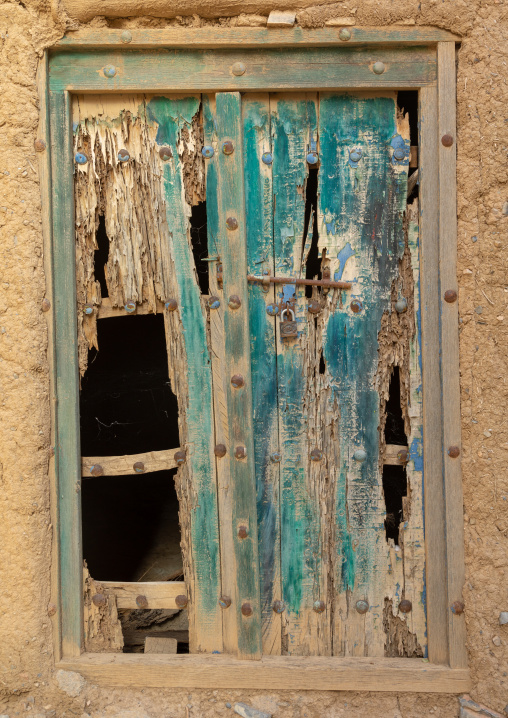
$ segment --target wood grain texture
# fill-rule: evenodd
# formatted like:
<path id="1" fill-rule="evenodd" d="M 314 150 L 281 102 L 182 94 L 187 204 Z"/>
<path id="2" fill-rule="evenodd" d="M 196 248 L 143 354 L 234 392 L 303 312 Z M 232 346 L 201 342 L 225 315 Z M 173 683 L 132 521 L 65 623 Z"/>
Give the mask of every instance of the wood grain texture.
<path id="1" fill-rule="evenodd" d="M 406 48 L 401 47 L 364 49 L 360 47 L 349 48 L 340 46 L 321 48 L 291 48 L 224 50 L 205 51 L 191 49 L 183 50 L 133 51 L 125 52 L 100 50 L 94 53 L 71 51 L 54 54 L 50 60 L 50 88 L 59 91 L 67 89 L 76 92 L 187 92 L 235 90 L 240 91 L 284 90 L 298 87 L 311 90 L 341 87 L 371 88 L 416 87 L 436 82 L 435 51 L 424 47 Z M 232 74 L 232 65 L 240 61 L 248 68 L 242 76 Z M 377 75 L 371 70 L 375 61 L 382 61 L 386 68 L 383 74 Z M 117 72 L 113 78 L 105 77 L 102 68 L 113 64 Z"/>
<path id="2" fill-rule="evenodd" d="M 443 298 L 445 291 L 452 289 L 458 292 L 457 279 L 457 217 L 456 194 L 456 141 L 451 147 L 446 147 L 439 141 L 439 183 L 440 189 L 439 212 L 439 239 L 440 317 L 442 368 L 443 431 L 444 477 L 446 533 L 449 645 L 449 662 L 452 668 L 467 666 L 465 617 L 449 610 L 453 602 L 462 600 L 462 591 L 465 578 L 464 565 L 463 504 L 461 459 L 449 457 L 448 450 L 450 446 L 461 446 L 460 382 L 459 361 L 458 302 L 446 303 Z M 446 133 L 456 138 L 456 91 L 455 44 L 450 42 L 439 42 L 438 47 L 438 130 L 439 139 Z"/>
<path id="3" fill-rule="evenodd" d="M 261 654 L 261 621 L 254 448 L 252 424 L 252 380 L 251 375 L 246 246 L 246 224 L 242 119 L 241 114 L 241 99 L 239 93 L 217 93 L 215 123 L 218 143 L 217 162 L 218 230 L 217 241 L 223 267 L 224 279 L 223 288 L 225 297 L 237 296 L 242 304 L 236 309 L 226 308 L 224 315 L 225 355 L 229 438 L 228 450 L 231 463 L 232 522 L 234 541 L 234 555 L 238 601 L 228 609 L 237 613 L 237 649 L 239 658 L 259 658 Z M 232 379 L 235 374 L 243 377 L 243 386 L 233 388 Z M 245 447 L 246 458 L 234 458 L 237 447 Z M 243 615 L 241 608 L 247 602 L 253 610 L 250 616 Z M 233 152 L 228 154 L 223 151 L 223 142 L 232 142 Z M 237 228 L 228 231 L 226 222 L 231 218 L 237 221 Z M 243 538 L 239 535 L 240 527 L 245 527 L 248 535 Z"/>
<path id="4" fill-rule="evenodd" d="M 398 127 L 395 96 L 365 97 L 323 93 L 320 97 L 319 135 L 320 139 L 319 252 L 334 278 L 353 280 L 353 288 L 344 298 L 344 306 L 337 306 L 337 299 L 329 298 L 321 331 L 328 386 L 329 424 L 338 416 L 333 434 L 339 436 L 326 458 L 328 475 L 335 477 L 335 506 L 336 538 L 333 573 L 334 652 L 339 655 L 384 655 L 386 637 L 383 624 L 384 599 L 396 596 L 399 589 L 397 575 L 401 570 L 401 557 L 387 545 L 384 523 L 386 513 L 380 469 L 379 450 L 380 398 L 374 382 L 378 367 L 378 339 L 383 313 L 391 309 L 391 286 L 397 276 L 404 245 L 402 217 L 406 202 L 407 161 L 398 163 L 392 158 L 393 142 L 396 137 L 409 156 L 409 127 Z M 360 600 L 369 602 L 368 613 L 358 613 L 355 604 Z M 357 450 L 365 451 L 364 461 L 354 459 Z M 352 300 L 360 303 L 360 311 L 354 313 Z"/>
<path id="5" fill-rule="evenodd" d="M 180 447 L 175 449 L 147 452 L 141 454 L 118 456 L 82 457 L 82 477 L 93 477 L 91 471 L 93 466 L 100 465 L 103 470 L 102 476 L 123 476 L 132 475 L 137 473 L 141 476 L 145 473 L 167 470 L 176 468 L 177 464 L 174 458 L 175 452 L 183 450 Z M 144 471 L 136 471 L 133 465 L 136 463 L 144 463 Z"/>
<path id="6" fill-rule="evenodd" d="M 51 143 L 53 266 L 53 304 L 56 333 L 53 359 L 55 368 L 57 400 L 55 423 L 55 468 L 59 500 L 58 511 L 58 530 L 60 577 L 60 614 L 62 637 L 62 650 L 65 655 L 80 655 L 83 638 L 82 590 L 81 507 L 80 495 L 81 467 L 79 440 L 79 398 L 76 302 L 74 224 L 72 135 L 71 130 L 70 97 L 67 93 L 50 92 Z"/>
<path id="7" fill-rule="evenodd" d="M 448 617 L 447 596 L 443 588 L 446 583 L 446 551 L 445 510 L 443 499 L 442 405 L 440 369 L 439 306 L 439 283 L 438 278 L 439 254 L 438 235 L 439 231 L 438 114 L 437 88 L 423 88 L 420 94 L 419 114 L 420 122 L 420 270 L 423 400 L 423 470 L 425 478 L 425 533 L 428 646 L 429 660 L 433 663 L 445 664 L 448 660 Z"/>
<path id="8" fill-rule="evenodd" d="M 106 592 L 112 592 L 116 598 L 117 606 L 120 609 L 138 609 L 139 606 L 136 602 L 136 598 L 141 595 L 147 598 L 148 605 L 148 609 L 179 609 L 174 599 L 178 596 L 186 595 L 187 589 L 185 583 L 180 581 L 156 582 L 117 582 L 101 581 L 100 584 Z"/>
<path id="9" fill-rule="evenodd" d="M 134 314 L 126 313 L 124 306 L 113 306 L 110 297 L 106 297 L 101 299 L 100 306 L 97 307 L 97 318 L 101 319 L 121 317 L 125 317 L 155 313 L 162 313 L 164 309 L 164 303 L 156 299 L 154 312 L 154 307 L 148 302 L 144 302 L 138 305 L 137 306 Z"/>
<path id="10" fill-rule="evenodd" d="M 260 28 L 232 28 L 212 27 L 190 28 L 180 27 L 179 28 L 155 29 L 132 28 L 130 32 L 132 37 L 127 45 L 122 38 L 123 31 L 106 28 L 84 28 L 67 34 L 55 43 L 55 47 L 60 48 L 82 47 L 138 49 L 154 47 L 169 48 L 185 48 L 189 46 L 205 49 L 238 47 L 245 48 L 268 47 L 323 47 L 340 44 L 339 35 L 340 28 L 329 28 L 309 30 L 298 27 L 283 30 Z M 350 27 L 351 37 L 347 44 L 349 46 L 366 43 L 378 45 L 422 45 L 441 41 L 460 42 L 460 37 L 442 29 L 422 26 L 406 28 L 388 27 Z"/>
<path id="11" fill-rule="evenodd" d="M 238 660 L 224 656 L 144 656 L 129 654 L 109 656 L 105 654 L 85 654 L 78 658 L 61 661 L 55 668 L 78 672 L 93 684 L 115 686 L 162 687 L 264 689 L 309 690 L 378 691 L 382 692 L 461 693 L 470 689 L 471 684 L 468 670 L 434 666 L 420 659 L 328 658 L 267 656 L 256 662 Z"/>
<path id="12" fill-rule="evenodd" d="M 280 463 L 274 460 L 279 452 L 275 330 L 276 318 L 267 314 L 267 304 L 275 302 L 275 287 L 265 288 L 249 284 L 248 290 L 253 411 L 253 427 L 256 477 L 261 608 L 262 616 L 262 655 L 281 654 L 281 614 L 273 611 L 274 600 L 281 600 L 280 563 L 280 517 L 279 513 Z M 242 108 L 246 215 L 249 219 L 247 227 L 247 271 L 274 274 L 273 234 L 273 165 L 263 162 L 263 154 L 272 152 L 272 142 L 270 134 L 270 103 L 268 94 L 249 94 L 242 97 Z"/>

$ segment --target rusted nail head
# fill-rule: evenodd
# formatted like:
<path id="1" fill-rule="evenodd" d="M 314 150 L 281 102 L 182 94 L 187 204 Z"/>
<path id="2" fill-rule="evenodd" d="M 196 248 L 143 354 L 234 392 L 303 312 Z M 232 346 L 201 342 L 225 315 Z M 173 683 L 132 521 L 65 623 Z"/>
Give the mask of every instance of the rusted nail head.
<path id="1" fill-rule="evenodd" d="M 450 608 L 451 608 L 452 613 L 457 614 L 455 615 L 460 615 L 464 612 L 465 608 L 464 602 L 460 601 L 456 601 L 454 602 L 453 602 Z"/>
<path id="2" fill-rule="evenodd" d="M 346 28 L 341 28 L 339 32 L 339 39 L 343 41 L 347 41 L 350 40 L 351 36 L 351 31 Z"/>
<path id="3" fill-rule="evenodd" d="M 237 446 L 235 449 L 235 458 L 239 460 L 246 458 L 247 454 L 247 452 L 246 447 L 242 446 Z"/>
<path id="4" fill-rule="evenodd" d="M 186 452 L 185 450 L 181 450 L 174 453 L 174 459 L 177 465 L 180 465 L 184 463 L 186 459 Z"/>
<path id="5" fill-rule="evenodd" d="M 238 529 L 238 536 L 240 539 L 244 539 L 248 537 L 248 530 L 246 526 L 245 525 L 241 525 Z"/>
<path id="6" fill-rule="evenodd" d="M 404 298 L 400 298 L 395 304 L 395 308 L 398 314 L 402 313 L 406 312 L 408 307 L 407 300 Z"/>
<path id="7" fill-rule="evenodd" d="M 132 40 L 132 35 L 130 31 L 126 30 L 124 30 L 121 34 L 121 41 L 126 44 L 131 42 Z"/>
<path id="8" fill-rule="evenodd" d="M 221 596 L 219 599 L 219 604 L 221 608 L 226 609 L 230 607 L 232 602 L 230 597 L 228 596 Z"/>
<path id="9" fill-rule="evenodd" d="M 446 147 L 450 147 L 454 144 L 454 139 L 452 135 L 448 134 L 444 134 L 441 139 L 442 145 Z"/>
<path id="10" fill-rule="evenodd" d="M 323 453 L 321 450 L 317 449 L 313 449 L 310 453 L 310 459 L 313 461 L 317 462 L 321 461 L 323 457 Z"/>
<path id="11" fill-rule="evenodd" d="M 88 316 L 92 315 L 94 311 L 94 305 L 90 303 L 86 303 L 83 308 L 83 313 Z"/>
<path id="12" fill-rule="evenodd" d="M 162 161 L 167 161 L 172 158 L 173 154 L 172 149 L 168 146 L 162 146 L 159 150 L 159 156 Z"/>
<path id="13" fill-rule="evenodd" d="M 228 230 L 233 231 L 237 229 L 238 227 L 238 222 L 236 218 L 234 217 L 228 217 L 226 220 L 226 225 Z"/>
<path id="14" fill-rule="evenodd" d="M 145 595 L 138 595 L 135 600 L 136 604 L 140 609 L 144 609 L 148 608 L 148 601 Z"/>
<path id="15" fill-rule="evenodd" d="M 397 454 L 397 458 L 399 462 L 404 464 L 408 462 L 409 458 L 409 454 L 407 450 L 403 449 L 404 450 L 400 450 Z"/>
<path id="16" fill-rule="evenodd" d="M 225 456 L 227 452 L 226 446 L 223 444 L 217 444 L 214 448 L 214 453 L 216 457 L 221 458 Z"/>
<path id="17" fill-rule="evenodd" d="M 444 298 L 447 303 L 454 303 L 457 299 L 457 292 L 454 290 L 446 290 L 444 294 Z"/>
<path id="18" fill-rule="evenodd" d="M 362 462 L 366 460 L 367 455 L 366 451 L 362 449 L 358 449 L 354 452 L 353 457 L 353 459 L 358 462 Z"/>
<path id="19" fill-rule="evenodd" d="M 103 68 L 103 73 L 105 77 L 109 78 L 113 78 L 116 74 L 117 72 L 115 66 L 111 65 L 108 65 Z"/>
<path id="20" fill-rule="evenodd" d="M 228 140 L 224 142 L 223 141 L 222 149 L 223 153 L 227 155 L 231 155 L 234 151 L 234 146 L 232 141 Z"/>
<path id="21" fill-rule="evenodd" d="M 355 606 L 356 610 L 359 614 L 363 614 L 367 613 L 369 609 L 369 605 L 368 601 L 364 600 L 358 600 Z"/>
<path id="22" fill-rule="evenodd" d="M 450 446 L 448 450 L 448 455 L 452 458 L 457 458 L 460 454 L 460 448 L 457 446 Z"/>
<path id="23" fill-rule="evenodd" d="M 407 613 L 411 612 L 412 608 L 412 603 L 409 599 L 404 599 L 400 601 L 399 606 L 399 611 L 403 613 Z"/>
<path id="24" fill-rule="evenodd" d="M 283 601 L 281 600 L 274 600 L 272 607 L 273 611 L 278 614 L 281 614 L 285 609 L 285 605 Z"/>
<path id="25" fill-rule="evenodd" d="M 129 300 L 125 303 L 124 308 L 127 313 L 134 313 L 136 309 L 136 302 L 133 300 Z"/>
<path id="26" fill-rule="evenodd" d="M 187 596 L 182 594 L 183 595 L 177 595 L 175 599 L 175 602 L 178 608 L 182 609 L 186 607 L 188 604 L 188 598 Z"/>
<path id="27" fill-rule="evenodd" d="M 325 604 L 323 601 L 319 600 L 314 602 L 313 607 L 314 612 L 319 613 L 321 613 L 325 611 Z"/>
<path id="28" fill-rule="evenodd" d="M 42 303 L 41 307 L 43 312 L 46 312 L 50 310 L 51 306 L 51 305 L 50 301 L 46 298 L 45 297 L 42 301 Z"/>
<path id="29" fill-rule="evenodd" d="M 235 76 L 242 76 L 246 71 L 246 66 L 241 62 L 235 62 L 232 67 L 232 71 Z"/>
<path id="30" fill-rule="evenodd" d="M 76 153 L 74 158 L 76 163 L 80 165 L 85 165 L 88 161 L 87 155 L 81 152 L 77 152 L 79 153 Z"/>
<path id="31" fill-rule="evenodd" d="M 349 158 L 350 162 L 354 163 L 358 163 L 362 158 L 362 149 L 360 148 L 354 148 L 349 151 Z"/>
<path id="32" fill-rule="evenodd" d="M 270 460 L 274 463 L 278 463 L 280 462 L 282 457 L 280 452 L 273 452 L 270 457 Z"/>
<path id="33" fill-rule="evenodd" d="M 237 310 L 241 305 L 241 300 L 239 296 L 237 295 L 231 295 L 229 298 L 228 303 L 229 307 L 233 310 Z"/>
<path id="34" fill-rule="evenodd" d="M 98 477 L 103 475 L 103 468 L 100 464 L 96 464 L 91 466 L 90 470 L 90 474 L 95 477 Z"/>
<path id="35" fill-rule="evenodd" d="M 246 617 L 249 617 L 253 615 L 253 610 L 251 604 L 247 602 L 246 602 L 242 604 L 241 611 L 242 615 Z"/>
<path id="36" fill-rule="evenodd" d="M 50 617 L 56 614 L 57 610 L 57 606 L 53 603 L 49 603 L 47 607 L 47 613 Z"/>
<path id="37" fill-rule="evenodd" d="M 208 298 L 207 303 L 210 309 L 215 310 L 219 308 L 220 306 L 220 301 L 219 297 L 215 296 L 212 296 Z"/>
<path id="38" fill-rule="evenodd" d="M 279 310 L 279 306 L 276 304 L 271 303 L 267 305 L 266 310 L 266 311 L 269 316 L 275 316 L 278 314 Z"/>
<path id="39" fill-rule="evenodd" d="M 107 600 L 106 596 L 102 593 L 97 593 L 92 597 L 92 601 L 94 605 L 99 607 L 104 606 L 107 604 Z"/>
<path id="40" fill-rule="evenodd" d="M 204 158 L 207 159 L 211 159 L 214 155 L 214 150 L 213 146 L 208 145 L 204 145 L 206 146 L 203 146 L 201 152 Z"/>
<path id="41" fill-rule="evenodd" d="M 36 139 L 34 143 L 34 148 L 36 152 L 42 152 L 46 150 L 46 144 L 44 140 L 40 139 Z"/>
<path id="42" fill-rule="evenodd" d="M 130 159 L 130 155 L 128 151 L 125 149 L 121 149 L 118 153 L 118 160 L 121 162 L 126 162 Z"/>
<path id="43" fill-rule="evenodd" d="M 322 308 L 320 303 L 316 301 L 310 301 L 308 305 L 308 309 L 309 313 L 313 314 L 317 314 L 321 312 Z"/>
<path id="44" fill-rule="evenodd" d="M 362 311 L 363 307 L 363 305 L 361 301 L 357 299 L 351 300 L 350 307 L 353 313 L 358 313 Z"/>
<path id="45" fill-rule="evenodd" d="M 136 473 L 144 473 L 145 471 L 145 466 L 143 462 L 136 462 L 133 464 L 133 468 Z"/>
<path id="46" fill-rule="evenodd" d="M 245 381 L 242 375 L 236 374 L 232 376 L 231 381 L 231 385 L 235 388 L 240 388 L 244 386 L 245 382 Z"/>
<path id="47" fill-rule="evenodd" d="M 372 70 L 375 74 L 380 75 L 384 73 L 386 68 L 384 63 L 380 61 L 373 63 Z"/>
<path id="48" fill-rule="evenodd" d="M 177 301 L 174 299 L 169 299 L 165 304 L 165 308 L 169 311 L 174 311 L 177 309 L 178 305 Z"/>
<path id="49" fill-rule="evenodd" d="M 273 156 L 271 152 L 266 152 L 262 154 L 262 162 L 266 165 L 271 165 L 273 162 Z"/>
<path id="50" fill-rule="evenodd" d="M 319 160 L 319 156 L 318 156 L 317 152 L 309 152 L 307 155 L 306 159 L 308 164 L 312 166 L 317 164 Z"/>

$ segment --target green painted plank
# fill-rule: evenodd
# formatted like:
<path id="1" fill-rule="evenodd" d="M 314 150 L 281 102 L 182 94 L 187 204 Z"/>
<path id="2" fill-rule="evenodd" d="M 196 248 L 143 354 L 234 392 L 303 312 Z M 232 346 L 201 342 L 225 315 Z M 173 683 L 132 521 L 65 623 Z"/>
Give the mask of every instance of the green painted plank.
<path id="1" fill-rule="evenodd" d="M 308 378 L 305 350 L 308 342 L 307 305 L 304 286 L 278 285 L 276 294 L 279 301 L 296 294 L 295 310 L 299 333 L 298 339 L 284 342 L 280 337 L 280 319 L 278 319 L 277 366 L 279 413 L 279 430 L 281 453 L 281 575 L 283 600 L 285 605 L 283 644 L 288 654 L 323 655 L 329 651 L 329 613 L 313 612 L 314 601 L 325 601 L 321 556 L 322 552 L 318 497 L 316 487 L 321 466 L 309 459 L 311 449 L 319 448 L 319 437 L 312 437 L 317 446 L 311 445 L 308 424 L 307 384 Z M 305 186 L 308 172 L 307 157 L 311 140 L 316 141 L 317 125 L 316 95 L 271 95 L 271 128 L 273 149 L 274 235 L 275 275 L 280 276 L 305 276 L 305 269 L 302 264 L 305 217 Z"/>
<path id="2" fill-rule="evenodd" d="M 240 298 L 240 308 L 226 308 L 224 314 L 225 356 L 229 436 L 229 453 L 231 469 L 232 518 L 234 543 L 234 557 L 237 580 L 237 603 L 229 608 L 237 615 L 238 656 L 244 658 L 259 658 L 261 654 L 261 623 L 254 450 L 252 416 L 252 384 L 250 360 L 250 344 L 246 246 L 246 222 L 241 104 L 240 93 L 220 93 L 216 95 L 216 112 L 214 120 L 218 142 L 217 153 L 217 204 L 218 208 L 217 241 L 223 266 L 223 295 L 226 303 L 233 294 Z M 244 385 L 234 389 L 231 379 L 236 375 L 243 377 Z M 232 142 L 233 151 L 227 154 L 222 150 L 225 141 Z M 246 450 L 246 458 L 236 458 L 236 451 L 242 447 Z M 227 222 L 231 219 L 236 220 L 236 228 L 227 230 Z M 242 608 L 250 605 L 251 615 L 243 615 Z M 249 534 L 244 538 L 240 537 L 244 526 Z"/>
<path id="3" fill-rule="evenodd" d="M 337 549 L 335 570 L 334 653 L 344 655 L 383 655 L 384 574 L 389 568 L 381 562 L 386 553 L 384 526 L 385 513 L 379 464 L 379 396 L 375 386 L 375 376 L 378 362 L 377 339 L 383 312 L 390 310 L 390 291 L 404 247 L 402 217 L 406 201 L 407 158 L 400 166 L 391 159 L 391 142 L 398 133 L 396 119 L 397 108 L 393 97 L 364 98 L 345 95 L 323 94 L 320 103 L 320 247 L 327 246 L 335 262 L 331 273 L 354 282 L 342 309 L 337 308 L 329 317 L 323 346 L 325 359 L 339 410 L 340 465 L 338 469 L 335 506 Z M 359 614 L 354 607 L 359 599 L 368 600 L 370 607 L 368 614 Z M 361 312 L 353 313 L 350 303 L 353 298 L 362 303 Z M 365 450 L 366 458 L 363 462 L 353 459 L 357 449 Z M 351 151 L 361 150 L 362 158 L 356 163 Z M 372 642 L 367 644 L 365 633 L 373 634 Z M 409 150 L 409 139 L 401 144 Z"/>
<path id="4" fill-rule="evenodd" d="M 279 90 L 297 88 L 312 90 L 341 87 L 417 87 L 436 81 L 436 63 L 434 50 L 425 47 L 401 48 L 323 47 L 322 48 L 217 50 L 213 51 L 202 50 L 114 51 L 101 51 L 90 53 L 83 51 L 60 52 L 52 56 L 50 62 L 50 88 L 57 90 L 111 92 L 202 91 L 235 89 L 244 91 Z M 233 74 L 232 66 L 239 61 L 246 66 L 245 74 L 238 76 Z M 381 74 L 375 74 L 372 69 L 375 62 L 383 62 L 386 70 Z M 103 67 L 115 67 L 115 76 L 109 77 L 104 76 Z"/>
<path id="5" fill-rule="evenodd" d="M 192 475 L 192 488 L 196 497 L 190 518 L 191 528 L 191 569 L 193 574 L 191 601 L 193 640 L 197 651 L 222 652 L 222 617 L 218 601 L 220 594 L 220 564 L 216 477 L 213 455 L 214 437 L 212 421 L 212 391 L 211 370 L 206 331 L 206 318 L 201 305 L 201 298 L 195 275 L 195 266 L 189 239 L 189 220 L 183 201 L 182 167 L 178 154 L 179 135 L 185 125 L 190 126 L 200 106 L 200 97 L 176 99 L 157 97 L 147 104 L 148 117 L 158 124 L 157 141 L 159 145 L 168 145 L 173 148 L 173 157 L 164 164 L 163 182 L 167 205 L 167 218 L 172 241 L 166 252 L 174 259 L 179 291 L 179 310 L 183 328 L 187 363 L 188 401 L 186 416 L 188 452 Z"/>
<path id="6" fill-rule="evenodd" d="M 250 284 L 249 289 L 249 310 L 253 408 L 253 423 L 257 500 L 263 654 L 281 654 L 281 614 L 273 611 L 274 601 L 281 600 L 280 567 L 280 537 L 279 496 L 280 466 L 277 460 L 279 453 L 275 326 L 276 318 L 267 314 L 267 306 L 275 301 L 275 292 L 273 284 L 266 288 Z M 273 274 L 274 266 L 273 235 L 273 202 L 270 124 L 269 94 L 256 95 L 250 94 L 243 97 L 242 107 L 244 142 L 245 179 L 247 228 L 247 267 L 250 274 Z"/>
<path id="7" fill-rule="evenodd" d="M 54 353 L 56 394 L 55 467 L 58 501 L 58 529 L 60 576 L 60 614 L 63 656 L 75 656 L 80 654 L 83 637 L 82 593 L 81 505 L 80 499 L 81 469 L 79 415 L 79 398 L 75 266 L 73 155 L 69 93 L 50 92 L 50 104 L 53 210 L 52 217 L 53 305 L 55 328 L 55 349 Z"/>

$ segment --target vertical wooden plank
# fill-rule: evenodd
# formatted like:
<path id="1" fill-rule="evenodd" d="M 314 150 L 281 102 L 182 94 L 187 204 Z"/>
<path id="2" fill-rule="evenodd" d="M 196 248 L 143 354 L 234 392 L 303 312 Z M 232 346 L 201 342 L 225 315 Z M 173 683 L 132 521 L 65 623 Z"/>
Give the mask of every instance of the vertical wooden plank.
<path id="1" fill-rule="evenodd" d="M 252 412 L 252 379 L 251 374 L 248 293 L 247 288 L 246 225 L 241 100 L 239 93 L 217 93 L 216 98 L 216 110 L 215 123 L 218 141 L 217 156 L 218 235 L 217 240 L 223 267 L 223 288 L 225 301 L 224 326 L 229 439 L 228 450 L 231 462 L 232 530 L 234 541 L 234 557 L 236 565 L 237 603 L 229 609 L 235 612 L 237 620 L 238 656 L 242 658 L 261 658 L 261 623 L 256 498 Z M 236 308 L 229 297 L 238 297 L 240 304 Z"/>
<path id="2" fill-rule="evenodd" d="M 279 486 L 280 478 L 277 385 L 275 331 L 276 317 L 267 313 L 267 307 L 275 302 L 275 287 L 271 286 L 249 285 L 249 316 L 251 340 L 251 357 L 255 467 L 256 474 L 262 629 L 262 647 L 264 655 L 281 655 L 281 613 L 274 610 L 274 601 L 281 601 L 280 562 L 280 521 Z M 270 133 L 270 110 L 268 94 L 248 94 L 243 97 L 242 105 L 247 226 L 247 271 L 252 274 L 274 274 L 273 234 L 273 189 L 272 184 L 273 158 Z"/>
<path id="3" fill-rule="evenodd" d="M 306 361 L 308 337 L 307 306 L 304 286 L 278 285 L 276 291 L 277 301 L 286 301 L 295 296 L 295 311 L 299 337 L 283 342 L 280 337 L 280 318 L 277 340 L 277 377 L 279 404 L 279 428 L 281 459 L 281 569 L 282 595 L 285 607 L 283 622 L 283 653 L 326 656 L 331 650 L 329 625 L 330 609 L 314 611 L 322 600 L 325 607 L 327 599 L 322 566 L 322 552 L 320 509 L 321 464 L 310 460 L 310 450 L 321 448 L 321 436 L 309 434 L 306 394 L 309 368 Z M 308 173 L 307 157 L 311 143 L 317 141 L 317 111 L 315 94 L 270 95 L 273 156 L 274 229 L 275 275 L 305 277 L 304 255 L 305 189 Z"/>
<path id="4" fill-rule="evenodd" d="M 220 562 L 216 475 L 213 455 L 214 437 L 212 421 L 212 385 L 210 360 L 207 343 L 206 320 L 196 276 L 190 240 L 188 209 L 185 204 L 182 173 L 183 169 L 178 150 L 180 134 L 185 125 L 190 126 L 200 106 L 200 96 L 184 98 L 172 98 L 160 97 L 152 99 L 147 106 L 149 117 L 158 123 L 157 142 L 172 148 L 172 157 L 164 164 L 163 177 L 168 225 L 170 230 L 171 245 L 167 247 L 168 256 L 173 259 L 178 282 L 178 304 L 184 337 L 187 369 L 188 399 L 186 414 L 188 462 L 191 466 L 191 482 L 194 498 L 188 503 L 192 508 L 190 518 L 191 541 L 189 614 L 191 650 L 199 652 L 222 652 L 222 616 L 218 600 L 220 595 Z"/>
<path id="5" fill-rule="evenodd" d="M 458 293 L 457 276 L 456 166 L 456 98 L 455 43 L 441 41 L 438 46 L 438 114 L 439 158 L 439 244 L 440 310 L 442 373 L 444 472 L 446 532 L 447 586 L 448 599 L 447 612 L 449 631 L 449 665 L 454 668 L 467 667 L 465 623 L 464 615 L 454 613 L 451 609 L 452 603 L 461 601 L 464 577 L 463 504 L 462 492 L 461 459 L 450 455 L 449 447 L 461 448 L 461 431 L 459 363 L 458 308 L 457 301 L 450 303 L 444 301 L 444 293 L 450 289 Z M 453 137 L 453 144 L 447 147 L 441 140 L 445 134 Z"/>
<path id="6" fill-rule="evenodd" d="M 62 652 L 64 656 L 80 655 L 83 638 L 81 519 L 80 489 L 81 485 L 77 343 L 74 219 L 73 168 L 70 104 L 69 93 L 50 92 L 52 194 L 53 198 L 53 304 L 56 335 L 54 358 L 57 396 L 56 420 L 55 465 L 59 503 L 58 514 L 58 533 L 60 565 L 60 593 Z"/>
<path id="7" fill-rule="evenodd" d="M 379 457 L 379 421 L 380 399 L 375 383 L 378 361 L 378 339 L 383 313 L 390 310 L 392 283 L 398 274 L 398 264 L 404 250 L 403 217 L 406 201 L 407 161 L 395 162 L 393 152 L 397 142 L 409 152 L 408 127 L 398 127 L 395 95 L 367 97 L 321 93 L 319 133 L 320 140 L 319 247 L 321 256 L 326 255 L 332 276 L 352 281 L 354 286 L 339 306 L 336 298 L 328 296 L 323 329 L 323 354 L 330 381 L 330 405 L 339 416 L 338 427 L 339 452 L 331 457 L 330 473 L 337 476 L 335 510 L 336 534 L 334 628 L 334 653 L 338 655 L 383 655 L 385 639 L 383 620 L 384 601 L 389 583 L 396 584 L 396 576 L 402 569 L 400 558 L 387 547 L 384 524 L 385 511 Z M 368 612 L 357 611 L 357 601 L 367 601 Z M 362 460 L 358 460 L 358 451 L 364 452 Z"/>
<path id="8" fill-rule="evenodd" d="M 443 492 L 443 468 L 439 320 L 439 282 L 437 268 L 439 264 L 438 235 L 439 231 L 438 114 L 438 99 L 436 86 L 420 89 L 419 117 L 420 125 L 420 274 L 422 345 L 423 405 L 423 431 L 425 491 L 425 528 L 428 649 L 430 662 L 444 664 L 448 662 L 448 640 L 447 593 L 443 588 L 446 584 L 446 553 L 445 512 Z"/>

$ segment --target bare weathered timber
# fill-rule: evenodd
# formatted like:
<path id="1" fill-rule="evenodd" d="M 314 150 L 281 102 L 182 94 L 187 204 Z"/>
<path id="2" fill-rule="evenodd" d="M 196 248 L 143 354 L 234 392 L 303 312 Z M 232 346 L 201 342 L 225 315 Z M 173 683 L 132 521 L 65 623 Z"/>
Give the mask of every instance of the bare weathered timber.
<path id="1" fill-rule="evenodd" d="M 85 563 L 83 569 L 83 585 L 84 593 L 83 598 L 84 620 L 84 646 L 86 651 L 93 652 L 113 652 L 122 653 L 124 644 L 121 623 L 118 617 L 116 598 L 114 593 L 109 590 L 101 583 L 95 582 L 90 575 Z"/>

